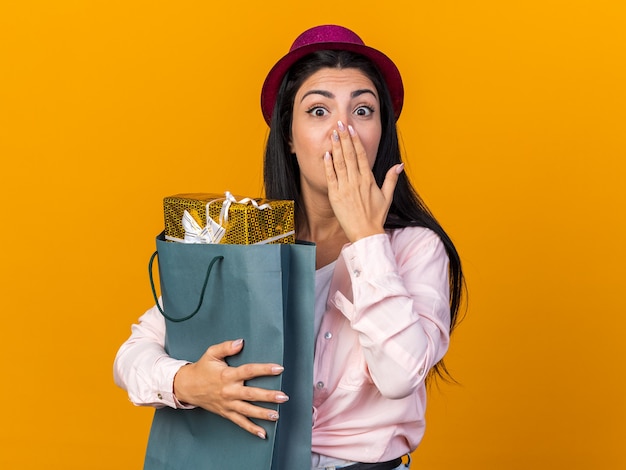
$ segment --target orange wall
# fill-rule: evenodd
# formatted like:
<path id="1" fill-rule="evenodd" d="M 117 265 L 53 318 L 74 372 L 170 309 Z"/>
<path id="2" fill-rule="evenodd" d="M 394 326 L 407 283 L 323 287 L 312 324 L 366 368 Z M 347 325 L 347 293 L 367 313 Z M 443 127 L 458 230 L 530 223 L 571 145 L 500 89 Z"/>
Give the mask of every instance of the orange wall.
<path id="1" fill-rule="evenodd" d="M 140 469 L 151 417 L 151 410 L 134 408 L 113 384 L 111 368 L 115 351 L 130 332 L 130 325 L 151 303 L 146 266 L 162 224 L 161 197 L 181 191 L 224 191 L 257 196 L 261 187 L 261 153 L 267 131 L 259 110 L 259 90 L 266 72 L 301 30 L 318 23 L 339 22 L 356 29 L 367 42 L 389 53 L 403 72 L 407 89 L 405 109 L 399 122 L 410 173 L 428 203 L 452 235 L 464 259 L 470 293 L 468 315 L 455 334 L 447 364 L 462 385 L 432 389 L 427 436 L 414 457 L 419 469 L 612 469 L 626 466 L 622 445 L 626 437 L 624 315 L 626 120 L 626 12 L 623 1 L 561 1 L 383 2 L 366 0 L 354 3 L 277 1 L 258 6 L 209 2 L 23 0 L 0 3 L 0 151 L 2 166 L 2 299 L 0 469 Z"/>

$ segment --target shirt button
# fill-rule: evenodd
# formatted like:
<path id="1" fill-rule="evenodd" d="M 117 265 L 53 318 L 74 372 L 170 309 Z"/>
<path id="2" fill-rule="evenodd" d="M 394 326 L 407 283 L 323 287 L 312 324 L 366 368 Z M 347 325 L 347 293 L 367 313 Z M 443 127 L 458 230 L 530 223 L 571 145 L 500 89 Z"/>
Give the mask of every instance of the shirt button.
<path id="1" fill-rule="evenodd" d="M 323 389 L 324 387 L 324 383 L 322 381 L 318 381 L 320 382 L 317 382 L 316 387 L 319 389 Z"/>
<path id="2" fill-rule="evenodd" d="M 157 395 L 158 399 L 162 400 L 163 398 L 161 393 L 158 393 Z"/>
<path id="3" fill-rule="evenodd" d="M 328 340 L 332 338 L 332 336 L 333 336 L 331 332 L 326 332 L 324 336 L 324 338 Z"/>
<path id="4" fill-rule="evenodd" d="M 424 368 L 420 368 L 418 371 L 419 376 L 420 375 L 423 375 L 425 371 Z"/>
<path id="5" fill-rule="evenodd" d="M 360 270 L 356 269 L 352 272 L 354 273 L 355 277 L 359 277 L 361 272 Z"/>

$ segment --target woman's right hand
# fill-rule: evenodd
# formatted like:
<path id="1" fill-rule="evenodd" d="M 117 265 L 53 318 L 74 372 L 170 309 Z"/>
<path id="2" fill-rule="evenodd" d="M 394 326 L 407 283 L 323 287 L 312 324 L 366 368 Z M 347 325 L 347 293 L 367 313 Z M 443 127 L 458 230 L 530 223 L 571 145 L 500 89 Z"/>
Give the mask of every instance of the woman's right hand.
<path id="1" fill-rule="evenodd" d="M 265 364 L 253 363 L 232 367 L 226 363 L 225 358 L 239 353 L 243 347 L 243 339 L 232 341 L 228 341 L 211 346 L 197 362 L 185 365 L 177 373 L 174 379 L 174 394 L 180 402 L 199 407 L 219 415 L 230 420 L 249 432 L 261 438 L 266 439 L 266 431 L 248 418 L 254 418 L 274 421 L 278 420 L 278 413 L 274 410 L 254 405 L 251 402 L 285 403 L 289 398 L 282 392 L 247 386 L 245 381 L 262 376 L 275 376 L 281 374 L 284 369 L 280 364 Z"/>

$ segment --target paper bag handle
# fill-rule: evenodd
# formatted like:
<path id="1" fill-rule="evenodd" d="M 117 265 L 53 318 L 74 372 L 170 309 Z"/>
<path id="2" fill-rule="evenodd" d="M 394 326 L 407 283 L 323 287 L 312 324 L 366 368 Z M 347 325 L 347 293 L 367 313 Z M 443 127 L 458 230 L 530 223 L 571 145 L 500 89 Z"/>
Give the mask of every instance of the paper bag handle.
<path id="1" fill-rule="evenodd" d="M 159 304 L 158 298 L 153 277 L 153 263 L 159 252 L 155 251 L 150 258 L 148 267 L 150 283 L 154 299 L 157 307 L 161 314 L 168 320 L 174 322 L 182 322 L 190 319 L 198 313 L 202 305 L 210 274 L 215 263 L 220 260 L 224 259 L 224 256 L 215 256 L 211 261 L 208 266 L 201 292 L 199 302 L 195 310 L 188 315 L 182 318 L 172 318 L 166 314 Z"/>

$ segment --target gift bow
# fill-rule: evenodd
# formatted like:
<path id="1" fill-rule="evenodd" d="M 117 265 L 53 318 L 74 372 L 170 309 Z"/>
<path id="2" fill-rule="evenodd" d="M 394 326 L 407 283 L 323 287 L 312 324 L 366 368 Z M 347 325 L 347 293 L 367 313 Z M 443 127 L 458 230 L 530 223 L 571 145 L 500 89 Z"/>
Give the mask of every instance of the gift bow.
<path id="1" fill-rule="evenodd" d="M 266 203 L 261 205 L 258 204 L 257 201 L 251 198 L 244 198 L 239 201 L 227 190 L 225 193 L 225 198 L 223 203 L 221 209 L 219 216 L 219 225 L 221 226 L 228 221 L 228 217 L 229 209 L 232 203 L 246 204 L 251 203 L 255 208 L 259 210 L 263 210 L 267 208 L 271 208 L 270 204 Z M 211 203 L 222 200 L 221 199 L 210 201 L 207 205 L 207 220 L 209 220 L 209 207 Z"/>
<path id="2" fill-rule="evenodd" d="M 227 190 L 223 199 L 217 199 L 210 201 L 206 204 L 206 214 L 207 224 L 204 228 L 199 225 L 193 216 L 185 209 L 182 220 L 182 224 L 185 231 L 184 243 L 201 243 L 208 244 L 219 243 L 225 234 L 225 229 L 223 225 L 228 221 L 228 216 L 230 207 L 233 203 L 244 204 L 250 204 L 258 210 L 271 209 L 271 205 L 267 203 L 259 205 L 255 199 L 249 198 L 244 198 L 239 201 Z M 223 201 L 219 216 L 219 223 L 217 223 L 209 216 L 209 208 L 212 203 Z M 290 232 L 255 243 L 260 244 L 268 243 L 294 234 L 294 230 Z"/>
<path id="3" fill-rule="evenodd" d="M 225 229 L 214 221 L 207 215 L 207 225 L 203 228 L 199 225 L 194 217 L 186 210 L 184 210 L 182 221 L 182 224 L 185 232 L 183 241 L 186 243 L 197 243 L 208 244 L 219 243 L 225 233 Z"/>

